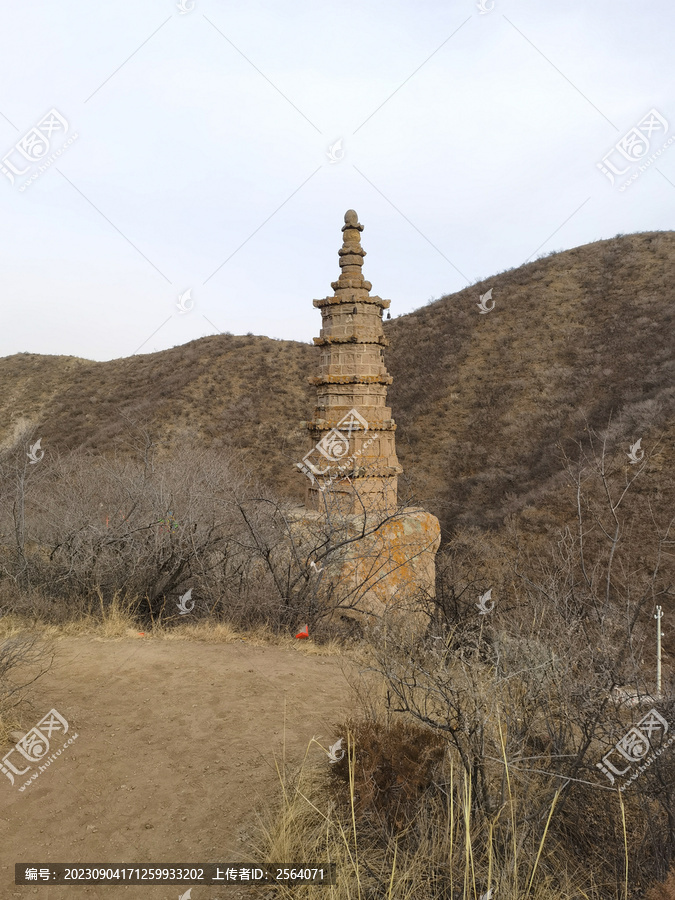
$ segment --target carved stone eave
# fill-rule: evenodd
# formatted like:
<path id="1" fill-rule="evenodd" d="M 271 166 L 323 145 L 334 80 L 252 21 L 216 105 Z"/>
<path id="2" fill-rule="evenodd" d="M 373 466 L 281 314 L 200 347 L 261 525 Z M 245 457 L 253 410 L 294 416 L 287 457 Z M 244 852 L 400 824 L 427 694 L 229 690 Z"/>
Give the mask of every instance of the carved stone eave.
<path id="1" fill-rule="evenodd" d="M 363 290 L 344 291 L 334 296 L 313 300 L 313 306 L 320 309 L 329 306 L 341 304 L 368 303 L 378 306 L 383 309 L 389 308 L 391 303 L 390 299 L 383 299 L 377 296 L 370 296 L 365 292 L 371 288 L 366 289 L 364 285 Z"/>
<path id="2" fill-rule="evenodd" d="M 382 335 L 372 339 L 362 339 L 355 336 L 343 337 L 313 337 L 314 345 L 319 346 L 334 344 L 344 344 L 349 343 L 369 345 L 377 344 L 387 348 L 390 344 L 389 339 Z"/>
<path id="3" fill-rule="evenodd" d="M 339 421 L 338 419 L 328 419 L 315 417 L 313 420 L 301 422 L 301 427 L 304 427 L 311 431 L 321 432 L 330 430 L 336 427 Z M 397 425 L 393 419 L 379 421 L 373 431 L 379 432 L 386 431 L 396 431 Z M 363 434 L 369 433 L 363 430 Z M 355 428 L 354 431 L 360 431 Z"/>
<path id="4" fill-rule="evenodd" d="M 400 465 L 390 466 L 370 462 L 362 463 L 351 461 L 341 468 L 337 466 L 326 471 L 334 474 L 337 478 L 342 479 L 346 477 L 355 477 L 360 479 L 390 477 L 402 474 L 403 470 Z"/>
<path id="5" fill-rule="evenodd" d="M 390 385 L 393 381 L 392 376 L 386 375 L 321 375 L 319 376 L 313 376 L 308 379 L 308 383 L 313 385 L 338 384 L 375 384 Z"/>

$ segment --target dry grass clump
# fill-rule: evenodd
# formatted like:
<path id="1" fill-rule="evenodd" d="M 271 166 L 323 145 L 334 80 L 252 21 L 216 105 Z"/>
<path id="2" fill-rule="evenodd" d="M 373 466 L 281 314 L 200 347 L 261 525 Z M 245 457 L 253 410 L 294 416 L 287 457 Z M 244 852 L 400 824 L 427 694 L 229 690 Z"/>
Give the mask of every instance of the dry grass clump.
<path id="1" fill-rule="evenodd" d="M 388 726 L 373 720 L 349 720 L 343 729 L 352 734 L 357 753 L 353 773 L 354 812 L 358 823 L 365 823 L 386 835 L 402 832 L 411 824 L 418 812 L 421 798 L 433 787 L 435 773 L 445 753 L 445 741 L 438 735 L 412 721 L 396 719 Z M 331 767 L 331 773 L 334 777 L 333 798 L 338 805 L 343 794 L 342 788 L 349 783 L 353 772 L 346 752 L 342 759 Z"/>
<path id="2" fill-rule="evenodd" d="M 103 609 L 99 615 L 86 616 L 57 624 L 34 617 L 29 622 L 23 615 L 9 614 L 0 617 L 0 641 L 20 635 L 30 635 L 37 640 L 52 643 L 64 638 L 88 636 L 96 640 L 115 640 L 140 637 L 146 640 L 179 641 L 219 644 L 243 642 L 253 646 L 279 646 L 310 656 L 315 656 L 358 655 L 358 651 L 347 651 L 339 640 L 326 640 L 319 643 L 312 639 L 298 640 L 291 635 L 283 635 L 264 625 L 246 629 L 237 629 L 227 622 L 214 622 L 206 620 L 182 623 L 175 627 L 168 627 L 161 623 L 149 627 L 137 618 L 127 604 L 119 602 Z"/>

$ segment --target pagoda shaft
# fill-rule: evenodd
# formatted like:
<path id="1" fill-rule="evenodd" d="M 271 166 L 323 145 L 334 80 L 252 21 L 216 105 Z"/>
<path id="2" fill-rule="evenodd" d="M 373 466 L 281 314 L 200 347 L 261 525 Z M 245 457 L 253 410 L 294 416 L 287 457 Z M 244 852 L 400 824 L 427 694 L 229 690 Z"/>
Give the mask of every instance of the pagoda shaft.
<path id="1" fill-rule="evenodd" d="M 313 420 L 307 424 L 315 449 L 305 458 L 313 474 L 308 490 L 307 506 L 316 509 L 324 509 L 328 498 L 337 499 L 343 512 L 348 513 L 376 510 L 386 513 L 394 512 L 397 505 L 397 478 L 401 471 L 395 452 L 395 423 L 386 404 L 387 386 L 393 381 L 384 364 L 383 350 L 388 344 L 382 325 L 382 314 L 391 302 L 370 294 L 371 284 L 362 277 L 362 266 L 365 253 L 360 242 L 361 225 L 355 211 L 349 210 L 344 216 L 343 245 L 339 251 L 341 274 L 333 284 L 334 296 L 312 301 L 322 314 L 322 329 L 314 343 L 322 348 L 319 375 L 309 380 L 317 386 L 317 403 Z"/>

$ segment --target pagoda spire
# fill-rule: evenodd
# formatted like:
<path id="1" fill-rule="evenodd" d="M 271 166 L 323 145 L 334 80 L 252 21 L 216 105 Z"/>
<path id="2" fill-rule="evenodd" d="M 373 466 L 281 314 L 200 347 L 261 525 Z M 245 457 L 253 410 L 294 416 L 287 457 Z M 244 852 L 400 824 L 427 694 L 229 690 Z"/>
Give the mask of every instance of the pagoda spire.
<path id="1" fill-rule="evenodd" d="M 339 251 L 339 264 L 342 271 L 337 281 L 330 283 L 336 295 L 344 291 L 364 290 L 367 294 L 372 289 L 372 284 L 364 279 L 362 273 L 363 259 L 367 252 L 362 248 L 360 235 L 365 227 L 359 223 L 356 211 L 350 209 L 345 214 L 342 230 L 343 236 L 343 244 Z"/>

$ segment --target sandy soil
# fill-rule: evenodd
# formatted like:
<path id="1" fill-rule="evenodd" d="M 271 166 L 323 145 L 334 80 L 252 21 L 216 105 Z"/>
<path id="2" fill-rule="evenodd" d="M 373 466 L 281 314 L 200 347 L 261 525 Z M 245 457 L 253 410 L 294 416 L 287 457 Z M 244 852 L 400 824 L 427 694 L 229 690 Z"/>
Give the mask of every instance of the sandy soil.
<path id="1" fill-rule="evenodd" d="M 98 863 L 103 862 L 169 863 L 243 862 L 252 860 L 251 842 L 256 838 L 254 804 L 278 795 L 279 782 L 273 758 L 281 759 L 286 705 L 286 759 L 299 764 L 313 735 L 326 747 L 339 737 L 332 725 L 347 709 L 351 692 L 346 680 L 344 657 L 308 655 L 303 648 L 256 647 L 244 642 L 217 644 L 132 638 L 106 641 L 87 637 L 61 639 L 54 668 L 34 686 L 31 700 L 36 719 L 25 726 L 30 728 L 53 707 L 69 722 L 69 734 L 80 735 L 22 793 L 18 789 L 38 767 L 11 783 L 0 774 L 0 897 L 83 898 L 125 897 L 176 900 L 188 890 L 188 886 L 15 886 L 14 862 Z M 239 887 L 192 887 L 191 900 L 243 896 Z M 264 898 L 267 888 L 244 889 L 243 895 Z M 311 753 L 319 757 L 322 751 L 314 745 Z M 12 744 L 0 748 L 1 758 Z M 53 745 L 60 748 L 67 737 Z"/>

